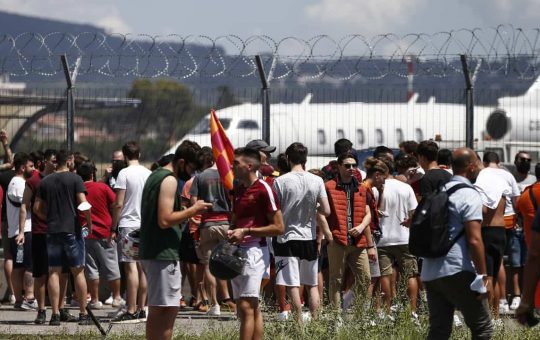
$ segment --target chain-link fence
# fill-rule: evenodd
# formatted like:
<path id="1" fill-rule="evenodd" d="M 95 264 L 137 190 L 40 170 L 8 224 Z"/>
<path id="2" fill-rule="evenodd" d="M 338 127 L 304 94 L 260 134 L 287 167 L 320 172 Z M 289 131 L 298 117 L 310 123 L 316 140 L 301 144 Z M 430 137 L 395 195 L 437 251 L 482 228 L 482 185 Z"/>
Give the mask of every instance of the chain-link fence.
<path id="1" fill-rule="evenodd" d="M 276 154 L 283 151 L 291 143 L 297 141 L 305 143 L 313 156 L 311 166 L 320 165 L 333 155 L 333 144 L 337 139 L 346 138 L 352 141 L 356 149 L 365 150 L 382 144 L 396 149 L 401 141 L 432 139 L 438 141 L 441 147 L 452 148 L 465 145 L 465 114 L 464 93 L 462 88 L 416 88 L 414 97 L 404 89 L 300 89 L 275 88 L 271 92 L 271 144 L 278 147 Z M 210 145 L 208 113 L 214 107 L 234 146 L 243 146 L 248 140 L 261 138 L 262 112 L 260 101 L 261 94 L 259 88 L 241 88 L 191 89 L 174 81 L 164 80 L 155 81 L 141 80 L 134 83 L 130 91 L 95 89 L 78 89 L 75 93 L 75 149 L 87 155 L 99 164 L 110 162 L 111 153 L 130 139 L 141 143 L 143 162 L 151 163 L 170 150 L 183 138 L 189 138 L 203 145 Z M 474 131 L 475 147 L 481 151 L 487 149 L 497 151 L 509 163 L 518 150 L 528 150 L 537 161 L 540 150 L 538 138 L 540 128 L 539 103 L 540 97 L 534 87 L 526 91 L 509 95 L 506 90 L 479 90 L 474 94 L 478 104 L 475 108 Z M 0 95 L 0 127 L 7 129 L 14 151 L 29 151 L 51 147 L 63 148 L 66 142 L 66 113 L 65 90 L 35 90 L 13 91 Z"/>

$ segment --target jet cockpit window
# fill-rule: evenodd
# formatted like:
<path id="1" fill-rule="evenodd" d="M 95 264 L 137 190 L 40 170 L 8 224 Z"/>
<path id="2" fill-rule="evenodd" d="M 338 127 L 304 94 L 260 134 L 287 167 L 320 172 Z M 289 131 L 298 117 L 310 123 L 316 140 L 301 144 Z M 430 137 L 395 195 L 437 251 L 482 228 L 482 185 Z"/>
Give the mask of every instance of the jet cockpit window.
<path id="1" fill-rule="evenodd" d="M 361 145 L 365 143 L 365 138 L 363 129 L 357 129 L 356 132 L 357 144 Z"/>
<path id="2" fill-rule="evenodd" d="M 190 134 L 206 134 L 210 133 L 210 119 L 208 118 L 203 118 L 190 132 Z M 226 130 L 230 127 L 231 119 L 225 118 L 220 118 L 220 121 L 224 129 Z"/>
<path id="3" fill-rule="evenodd" d="M 382 129 L 377 129 L 375 130 L 376 136 L 376 143 L 379 145 L 384 144 L 384 137 Z"/>
<path id="4" fill-rule="evenodd" d="M 345 134 L 343 129 L 338 129 L 337 132 L 337 139 L 343 139 L 345 138 Z"/>
<path id="5" fill-rule="evenodd" d="M 318 138 L 318 142 L 321 146 L 322 145 L 326 144 L 326 138 L 324 130 L 320 129 L 317 132 Z"/>
<path id="6" fill-rule="evenodd" d="M 237 128 L 240 129 L 259 129 L 259 125 L 258 125 L 257 121 L 251 120 L 241 120 L 238 124 Z"/>

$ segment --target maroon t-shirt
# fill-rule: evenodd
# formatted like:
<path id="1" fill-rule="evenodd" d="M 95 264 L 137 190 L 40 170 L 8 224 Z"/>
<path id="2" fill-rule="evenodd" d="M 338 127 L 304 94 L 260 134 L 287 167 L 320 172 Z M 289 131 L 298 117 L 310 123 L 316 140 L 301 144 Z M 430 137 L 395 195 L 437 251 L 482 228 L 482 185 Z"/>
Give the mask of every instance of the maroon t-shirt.
<path id="1" fill-rule="evenodd" d="M 106 183 L 86 181 L 84 185 L 87 191 L 86 199 L 92 206 L 91 210 L 92 228 L 92 233 L 86 238 L 91 239 L 104 239 L 109 237 L 111 232 L 112 217 L 108 208 L 115 202 L 115 194 Z M 78 212 L 81 225 L 87 224 L 83 213 Z"/>
<path id="2" fill-rule="evenodd" d="M 33 208 L 39 187 L 41 181 L 44 176 L 45 175 L 36 170 L 29 179 L 26 180 L 26 184 L 32 192 L 31 201 L 30 207 L 27 209 L 27 213 L 33 212 Z M 31 218 L 32 232 L 34 234 L 47 234 L 47 226 L 46 222 L 40 218 L 35 214 L 32 214 Z"/>
<path id="3" fill-rule="evenodd" d="M 253 228 L 266 226 L 274 222 L 269 220 L 267 214 L 274 213 L 279 209 L 279 204 L 274 189 L 263 180 L 257 179 L 248 189 L 241 186 L 237 187 L 234 199 L 233 212 L 236 219 L 236 228 Z M 243 240 L 241 244 L 251 246 L 260 244 L 261 238 L 248 235 Z"/>

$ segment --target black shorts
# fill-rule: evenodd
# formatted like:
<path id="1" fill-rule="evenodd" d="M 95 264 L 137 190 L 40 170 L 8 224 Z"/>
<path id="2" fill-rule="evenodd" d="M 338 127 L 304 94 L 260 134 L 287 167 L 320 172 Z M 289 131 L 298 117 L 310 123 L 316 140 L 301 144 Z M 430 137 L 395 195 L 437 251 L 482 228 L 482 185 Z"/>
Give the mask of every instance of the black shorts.
<path id="1" fill-rule="evenodd" d="M 482 239 L 484 244 L 487 273 L 488 276 L 493 277 L 494 282 L 496 282 L 498 277 L 498 273 L 501 265 L 505 250 L 506 246 L 506 232 L 504 227 L 482 227 Z"/>
<path id="2" fill-rule="evenodd" d="M 179 253 L 180 261 L 188 263 L 198 264 L 199 260 L 197 256 L 195 242 L 190 232 L 189 233 L 189 228 L 185 227 L 182 233 L 182 237 L 181 239 Z"/>
<path id="3" fill-rule="evenodd" d="M 18 246 L 16 243 L 16 236 L 9 239 L 10 241 L 10 249 L 13 259 L 13 269 L 19 269 L 24 268 L 27 272 L 32 272 L 32 236 L 31 232 L 25 232 L 24 234 L 25 240 L 23 246 L 23 260 L 21 263 L 17 263 L 16 258 L 17 258 Z"/>
<path id="4" fill-rule="evenodd" d="M 48 263 L 47 240 L 47 234 L 32 234 L 32 259 L 33 271 L 32 273 L 34 278 L 38 278 L 45 275 L 48 275 L 49 271 Z M 67 264 L 62 267 L 62 273 L 69 273 L 70 271 L 69 267 Z"/>
<path id="5" fill-rule="evenodd" d="M 47 234 L 32 234 L 32 250 L 33 272 L 33 277 L 38 278 L 44 275 L 48 275 L 48 264 L 47 241 Z"/>

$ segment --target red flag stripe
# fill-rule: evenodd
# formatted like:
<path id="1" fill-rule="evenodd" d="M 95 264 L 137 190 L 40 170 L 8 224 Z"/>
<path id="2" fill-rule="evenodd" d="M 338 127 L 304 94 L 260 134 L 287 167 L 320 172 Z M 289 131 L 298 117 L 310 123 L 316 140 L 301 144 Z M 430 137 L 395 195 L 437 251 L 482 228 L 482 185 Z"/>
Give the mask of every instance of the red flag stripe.
<path id="1" fill-rule="evenodd" d="M 234 155 L 234 150 L 219 120 L 216 115 L 213 109 L 211 113 L 210 125 L 212 149 L 213 153 L 221 180 L 226 188 L 230 190 L 233 186 L 233 174 L 231 168 Z"/>

